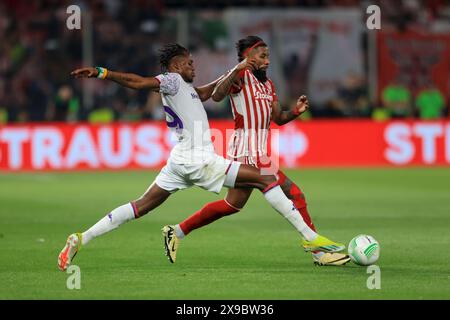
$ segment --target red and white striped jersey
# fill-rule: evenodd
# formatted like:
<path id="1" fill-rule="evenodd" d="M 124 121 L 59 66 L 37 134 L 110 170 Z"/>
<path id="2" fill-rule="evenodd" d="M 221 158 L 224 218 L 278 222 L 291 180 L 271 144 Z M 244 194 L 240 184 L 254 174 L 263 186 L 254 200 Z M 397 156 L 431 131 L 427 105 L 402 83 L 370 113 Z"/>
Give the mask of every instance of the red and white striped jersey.
<path id="1" fill-rule="evenodd" d="M 246 69 L 240 73 L 240 86 L 234 85 L 229 92 L 233 116 L 235 123 L 235 131 L 230 140 L 227 154 L 228 158 L 259 167 L 261 157 L 267 155 L 268 150 L 267 146 L 269 135 L 272 107 L 272 102 L 278 100 L 273 82 L 269 79 L 264 83 L 259 81 L 250 70 Z"/>

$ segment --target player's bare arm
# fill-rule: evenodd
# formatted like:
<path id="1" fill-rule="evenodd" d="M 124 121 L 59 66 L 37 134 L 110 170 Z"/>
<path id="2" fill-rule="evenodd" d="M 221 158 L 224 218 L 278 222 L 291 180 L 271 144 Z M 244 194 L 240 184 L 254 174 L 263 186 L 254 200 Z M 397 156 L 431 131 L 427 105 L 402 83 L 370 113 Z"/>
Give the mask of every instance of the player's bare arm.
<path id="1" fill-rule="evenodd" d="M 278 101 L 272 102 L 272 120 L 278 125 L 283 125 L 297 118 L 301 114 L 308 110 L 309 106 L 309 102 L 306 96 L 303 95 L 298 98 L 296 105 L 289 111 L 282 111 L 281 107 Z"/>
<path id="2" fill-rule="evenodd" d="M 255 58 L 246 58 L 238 64 L 226 75 L 219 81 L 214 90 L 212 94 L 212 99 L 217 102 L 221 101 L 228 95 L 233 84 L 237 84 L 239 80 L 239 73 L 243 70 L 248 68 L 251 70 L 255 70 L 257 67 Z"/>
<path id="3" fill-rule="evenodd" d="M 202 86 L 200 87 L 195 87 L 195 89 L 199 96 L 202 102 L 208 100 L 212 95 L 215 88 L 218 83 L 224 76 L 222 74 L 222 76 L 210 83 Z"/>
<path id="4" fill-rule="evenodd" d="M 156 78 L 152 77 L 144 77 L 131 73 L 126 73 L 107 70 L 105 79 L 111 80 L 123 86 L 133 89 L 147 89 L 155 91 L 159 91 L 159 82 Z M 87 67 L 83 68 L 77 69 L 71 72 L 71 76 L 78 78 L 94 78 L 98 77 L 99 72 L 97 68 L 91 67 Z"/>

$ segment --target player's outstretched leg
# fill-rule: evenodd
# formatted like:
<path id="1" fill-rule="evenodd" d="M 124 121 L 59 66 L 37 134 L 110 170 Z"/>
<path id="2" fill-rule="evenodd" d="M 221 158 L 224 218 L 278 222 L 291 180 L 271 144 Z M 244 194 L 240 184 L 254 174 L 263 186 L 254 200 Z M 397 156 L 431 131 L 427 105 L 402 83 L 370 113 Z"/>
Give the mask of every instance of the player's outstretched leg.
<path id="1" fill-rule="evenodd" d="M 251 194 L 253 189 L 229 189 L 225 199 L 209 203 L 204 206 L 198 211 L 175 226 L 175 230 L 178 237 L 182 239 L 194 230 L 200 228 L 217 220 L 223 217 L 231 215 L 238 212 L 243 208 Z"/>
<path id="2" fill-rule="evenodd" d="M 75 256 L 81 247 L 84 246 L 93 239 L 97 237 L 105 234 L 117 228 L 127 222 L 138 218 L 144 215 L 158 206 L 166 200 L 170 196 L 169 192 L 161 188 L 154 183 L 148 189 L 139 199 L 123 205 L 113 210 L 101 219 L 89 229 L 82 233 L 76 233 L 69 235 L 65 245 L 58 257 L 58 268 L 64 272 L 72 262 Z"/>
<path id="3" fill-rule="evenodd" d="M 187 235 L 192 231 L 196 229 L 200 228 L 217 220 L 223 217 L 239 212 L 239 209 L 231 204 L 225 200 L 220 200 L 213 202 L 209 203 L 204 206 L 198 211 L 184 220 L 180 224 L 176 225 L 176 229 L 178 237 L 182 238 Z"/>
<path id="4" fill-rule="evenodd" d="M 305 222 L 312 230 L 317 231 L 313 223 L 307 207 L 306 198 L 304 194 L 300 188 L 292 181 L 280 170 L 277 174 L 279 178 L 278 179 L 279 182 L 283 191 L 286 195 L 294 204 Z M 344 265 L 350 261 L 350 257 L 346 254 L 340 253 L 330 253 L 319 251 L 311 251 L 314 264 L 322 266 L 337 266 Z"/>
<path id="5" fill-rule="evenodd" d="M 238 172 L 235 184 L 235 187 L 255 187 L 262 191 L 266 200 L 270 203 L 272 207 L 290 222 L 300 233 L 304 239 L 302 245 L 305 251 L 311 251 L 338 252 L 345 249 L 345 245 L 340 243 L 335 242 L 325 237 L 318 234 L 307 225 L 293 203 L 284 193 L 275 177 L 270 175 L 261 175 L 259 170 L 249 165 L 241 165 Z"/>

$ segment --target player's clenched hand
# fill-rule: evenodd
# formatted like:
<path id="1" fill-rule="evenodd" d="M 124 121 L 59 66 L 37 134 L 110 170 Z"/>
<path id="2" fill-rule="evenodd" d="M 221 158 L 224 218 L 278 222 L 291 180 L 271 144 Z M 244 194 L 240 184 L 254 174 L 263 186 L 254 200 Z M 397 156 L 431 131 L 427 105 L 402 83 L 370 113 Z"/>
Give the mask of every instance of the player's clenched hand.
<path id="1" fill-rule="evenodd" d="M 83 68 L 77 69 L 71 72 L 70 75 L 76 78 L 90 78 L 97 77 L 98 73 L 98 71 L 96 68 L 90 67 L 85 67 L 87 68 Z"/>
<path id="2" fill-rule="evenodd" d="M 298 100 L 294 110 L 295 114 L 299 115 L 305 112 L 309 107 L 309 103 L 308 99 L 305 95 L 301 95 Z"/>
<path id="3" fill-rule="evenodd" d="M 255 58 L 246 58 L 237 65 L 236 68 L 239 71 L 243 70 L 247 68 L 248 68 L 251 70 L 255 70 L 259 69 L 257 67 Z"/>

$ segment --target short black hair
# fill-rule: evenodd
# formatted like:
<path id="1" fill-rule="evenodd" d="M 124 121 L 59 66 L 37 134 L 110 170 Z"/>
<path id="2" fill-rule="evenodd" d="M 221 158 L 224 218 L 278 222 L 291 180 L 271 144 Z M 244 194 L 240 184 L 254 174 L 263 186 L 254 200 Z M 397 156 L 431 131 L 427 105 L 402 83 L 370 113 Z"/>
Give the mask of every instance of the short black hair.
<path id="1" fill-rule="evenodd" d="M 238 60 L 239 62 L 243 60 L 244 58 L 243 54 L 246 50 L 254 45 L 258 42 L 262 42 L 256 47 L 263 46 L 267 46 L 267 45 L 260 37 L 250 35 L 252 36 L 248 36 L 245 38 L 241 39 L 236 43 L 236 47 L 238 55 Z"/>
<path id="2" fill-rule="evenodd" d="M 159 58 L 162 71 L 167 71 L 167 70 L 172 59 L 177 56 L 183 55 L 187 55 L 189 52 L 187 49 L 180 45 L 176 43 L 170 43 L 165 45 L 159 50 L 160 56 L 159 54 Z"/>

